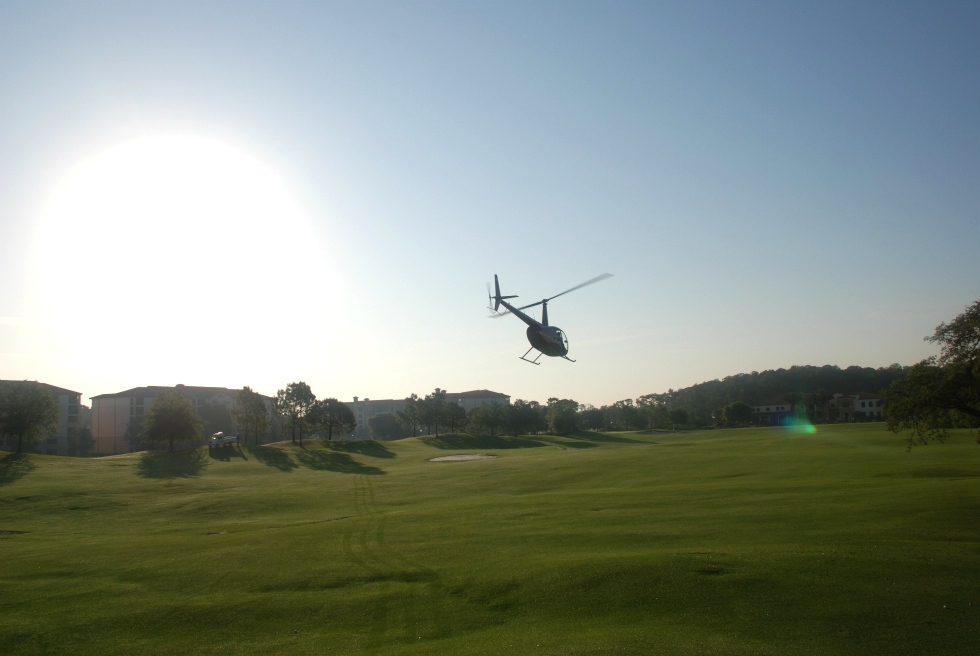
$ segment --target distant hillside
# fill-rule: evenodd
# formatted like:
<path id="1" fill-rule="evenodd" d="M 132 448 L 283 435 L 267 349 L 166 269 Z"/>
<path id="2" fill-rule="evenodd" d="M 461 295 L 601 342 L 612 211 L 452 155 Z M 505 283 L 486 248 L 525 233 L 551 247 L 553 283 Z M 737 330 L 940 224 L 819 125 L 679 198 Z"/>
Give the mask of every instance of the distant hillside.
<path id="1" fill-rule="evenodd" d="M 770 370 L 732 375 L 720 380 L 714 380 L 697 384 L 680 390 L 670 390 L 666 393 L 646 395 L 657 400 L 671 408 L 682 408 L 687 411 L 691 422 L 696 425 L 708 425 L 712 423 L 712 413 L 733 402 L 741 402 L 751 405 L 773 400 L 791 401 L 809 397 L 828 398 L 836 393 L 847 394 L 866 392 L 882 394 L 895 380 L 903 375 L 908 368 L 898 364 L 893 364 L 886 368 L 873 368 L 853 366 L 842 369 L 835 365 L 813 366 L 794 366 L 788 369 Z"/>

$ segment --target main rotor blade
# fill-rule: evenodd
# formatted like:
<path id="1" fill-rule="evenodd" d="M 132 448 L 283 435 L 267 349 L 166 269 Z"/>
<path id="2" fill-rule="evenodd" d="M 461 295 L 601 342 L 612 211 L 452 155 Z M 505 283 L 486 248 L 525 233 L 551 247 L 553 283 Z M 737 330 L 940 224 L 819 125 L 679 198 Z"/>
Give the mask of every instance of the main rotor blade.
<path id="1" fill-rule="evenodd" d="M 581 288 L 598 282 L 613 276 L 613 274 L 607 273 L 602 274 L 571 288 L 544 300 L 548 301 Z"/>
<path id="2" fill-rule="evenodd" d="M 541 301 L 540 301 L 517 308 L 517 309 L 522 310 L 539 305 L 540 305 L 546 302 L 551 299 L 545 299 Z"/>

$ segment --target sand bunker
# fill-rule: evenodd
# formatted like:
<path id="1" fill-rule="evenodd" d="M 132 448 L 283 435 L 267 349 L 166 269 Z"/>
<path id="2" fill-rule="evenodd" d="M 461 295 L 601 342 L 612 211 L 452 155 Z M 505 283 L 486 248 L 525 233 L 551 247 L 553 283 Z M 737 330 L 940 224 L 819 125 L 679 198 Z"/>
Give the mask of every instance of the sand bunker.
<path id="1" fill-rule="evenodd" d="M 454 461 L 463 461 L 487 459 L 492 459 L 498 457 L 494 455 L 482 454 L 461 454 L 457 455 L 453 455 L 431 458 L 428 460 L 433 462 Z"/>

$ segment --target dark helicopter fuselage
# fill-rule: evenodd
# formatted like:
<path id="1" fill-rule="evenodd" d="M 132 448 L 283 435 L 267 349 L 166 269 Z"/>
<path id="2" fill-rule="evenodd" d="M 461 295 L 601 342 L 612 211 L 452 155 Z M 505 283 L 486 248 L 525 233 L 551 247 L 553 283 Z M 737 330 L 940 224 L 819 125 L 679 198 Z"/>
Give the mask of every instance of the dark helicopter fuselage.
<path id="1" fill-rule="evenodd" d="M 563 332 L 555 326 L 544 326 L 540 324 L 536 326 L 532 324 L 527 327 L 526 333 L 528 340 L 533 347 L 545 355 L 553 357 L 563 357 L 567 355 L 568 351 L 568 342 Z"/>
<path id="2" fill-rule="evenodd" d="M 547 305 L 543 305 L 543 318 L 545 323 L 539 322 L 512 305 L 502 298 L 499 303 L 504 306 L 512 313 L 527 324 L 526 336 L 531 346 L 545 355 L 553 357 L 563 357 L 567 356 L 569 346 L 567 338 L 561 330 L 556 326 L 547 325 Z"/>
<path id="3" fill-rule="evenodd" d="M 502 304 L 508 311 L 502 314 L 510 313 L 515 315 L 527 324 L 526 336 L 532 347 L 520 359 L 536 364 L 540 355 L 531 360 L 527 360 L 527 355 L 534 349 L 545 355 L 552 357 L 561 357 L 574 362 L 567 354 L 569 349 L 568 339 L 558 327 L 549 325 L 548 318 L 548 302 L 558 297 L 581 288 L 611 277 L 611 274 L 605 273 L 598 276 L 549 298 L 519 307 L 513 305 L 506 300 L 518 297 L 511 295 L 505 296 L 501 294 L 498 277 L 494 274 L 494 289 L 492 294 L 488 283 L 488 296 L 493 305 L 489 309 L 497 316 L 502 316 L 498 309 Z M 538 305 L 542 306 L 541 322 L 522 312 L 523 310 Z"/>

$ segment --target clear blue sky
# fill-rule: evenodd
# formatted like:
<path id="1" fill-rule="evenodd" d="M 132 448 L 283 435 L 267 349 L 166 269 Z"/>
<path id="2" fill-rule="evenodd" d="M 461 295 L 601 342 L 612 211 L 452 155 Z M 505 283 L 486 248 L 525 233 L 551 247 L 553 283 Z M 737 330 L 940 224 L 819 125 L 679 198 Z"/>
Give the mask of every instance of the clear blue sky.
<path id="1" fill-rule="evenodd" d="M 980 296 L 980 2 L 22 2 L 4 0 L 0 16 L 0 377 L 37 379 L 93 395 L 149 384 L 248 385 L 267 395 L 295 380 L 306 380 L 318 396 L 381 398 L 485 388 L 543 402 L 552 395 L 600 405 L 742 372 L 803 364 L 881 366 L 912 363 L 935 352 L 922 338 Z M 527 348 L 523 324 L 512 317 L 487 320 L 485 283 L 498 273 L 504 291 L 531 303 L 606 271 L 616 277 L 552 302 L 549 317 L 568 334 L 575 363 L 549 359 L 536 368 L 517 359 Z M 115 149 L 156 139 L 185 143 L 143 188 L 137 176 L 160 151 L 145 147 L 127 160 Z M 254 172 L 240 179 L 212 181 L 217 170 Z M 93 192 L 58 194 L 68 179 Z M 123 191 L 147 188 L 140 200 L 118 201 Z"/>

